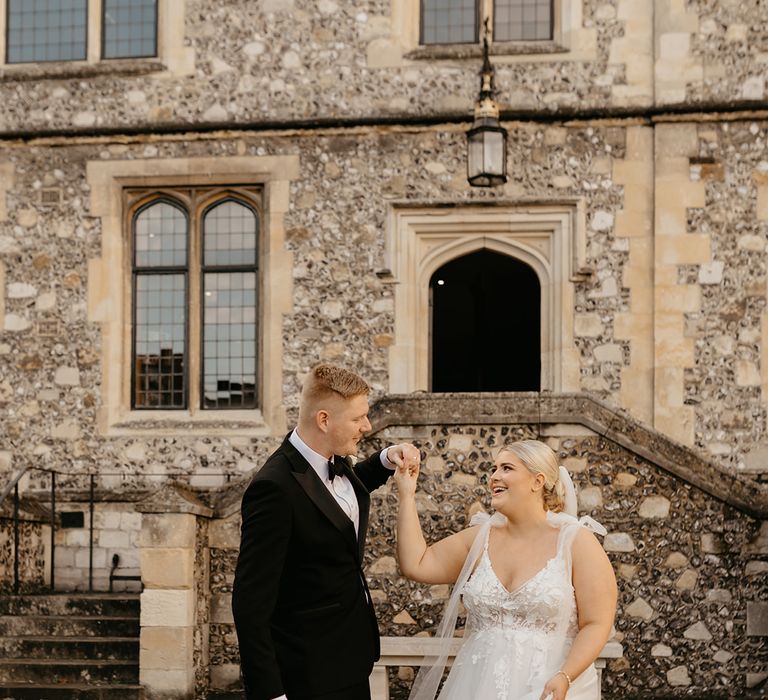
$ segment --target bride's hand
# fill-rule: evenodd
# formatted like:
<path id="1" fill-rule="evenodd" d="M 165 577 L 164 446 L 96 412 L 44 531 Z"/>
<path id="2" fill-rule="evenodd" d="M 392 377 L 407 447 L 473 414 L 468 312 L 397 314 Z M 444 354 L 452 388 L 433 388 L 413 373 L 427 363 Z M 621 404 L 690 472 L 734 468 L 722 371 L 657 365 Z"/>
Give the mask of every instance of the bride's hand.
<path id="1" fill-rule="evenodd" d="M 569 683 L 567 678 L 561 673 L 557 673 L 546 683 L 539 700 L 564 700 L 569 688 Z"/>
<path id="2" fill-rule="evenodd" d="M 419 471 L 419 460 L 412 457 L 403 461 L 396 469 L 394 475 L 394 479 L 397 485 L 398 492 L 401 497 L 415 494 L 417 486 L 417 482 Z"/>

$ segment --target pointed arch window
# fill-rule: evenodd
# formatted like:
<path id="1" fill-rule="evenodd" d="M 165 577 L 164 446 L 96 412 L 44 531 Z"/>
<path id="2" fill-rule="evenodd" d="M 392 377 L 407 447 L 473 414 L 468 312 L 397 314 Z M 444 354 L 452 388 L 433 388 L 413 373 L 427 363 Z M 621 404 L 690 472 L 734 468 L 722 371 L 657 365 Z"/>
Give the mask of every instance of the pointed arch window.
<path id="1" fill-rule="evenodd" d="M 138 408 L 185 408 L 187 399 L 187 339 L 188 221 L 186 213 L 177 205 L 169 201 L 158 199 L 141 208 L 134 217 L 134 316 L 133 407 Z"/>
<path id="2" fill-rule="evenodd" d="M 131 222 L 133 254 L 132 296 L 133 306 L 131 408 L 139 410 L 192 410 L 249 409 L 258 407 L 258 274 L 259 222 L 258 193 L 251 191 L 213 191 L 200 188 L 173 192 L 134 192 Z"/>
<path id="3" fill-rule="evenodd" d="M 256 408 L 257 270 L 257 250 L 258 220 L 253 210 L 237 200 L 225 200 L 208 209 L 203 218 L 203 408 Z"/>

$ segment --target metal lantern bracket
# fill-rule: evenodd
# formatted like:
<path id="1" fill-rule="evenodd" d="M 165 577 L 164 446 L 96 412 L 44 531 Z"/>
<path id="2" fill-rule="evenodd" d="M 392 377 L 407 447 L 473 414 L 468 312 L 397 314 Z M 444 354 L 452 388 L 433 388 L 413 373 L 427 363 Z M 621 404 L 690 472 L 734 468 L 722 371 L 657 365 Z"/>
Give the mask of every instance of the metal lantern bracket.
<path id="1" fill-rule="evenodd" d="M 481 80 L 479 96 L 475 106 L 473 125 L 467 133 L 467 171 L 468 181 L 471 186 L 482 187 L 498 186 L 507 182 L 506 166 L 507 132 L 499 123 L 499 108 L 494 99 L 494 70 L 489 57 L 489 34 L 488 17 L 484 21 L 485 33 L 483 40 L 483 64 L 480 72 Z"/>

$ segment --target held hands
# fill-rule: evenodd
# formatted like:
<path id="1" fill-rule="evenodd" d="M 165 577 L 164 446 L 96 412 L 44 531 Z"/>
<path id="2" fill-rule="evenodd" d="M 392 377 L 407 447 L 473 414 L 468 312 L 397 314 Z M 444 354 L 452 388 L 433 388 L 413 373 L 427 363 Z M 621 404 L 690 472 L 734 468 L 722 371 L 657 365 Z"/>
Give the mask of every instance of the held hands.
<path id="1" fill-rule="evenodd" d="M 400 495 L 402 496 L 415 494 L 418 475 L 421 458 L 420 451 L 412 444 L 405 443 L 388 448 L 387 459 L 396 466 L 394 477 Z"/>
<path id="2" fill-rule="evenodd" d="M 564 700 L 570 685 L 569 681 L 563 673 L 559 672 L 552 677 L 551 677 L 544 687 L 539 700 Z"/>
<path id="3" fill-rule="evenodd" d="M 393 445 L 387 448 L 386 457 L 389 462 L 397 467 L 418 465 L 421 459 L 420 452 L 415 446 L 409 443 L 403 443 L 401 444 Z"/>

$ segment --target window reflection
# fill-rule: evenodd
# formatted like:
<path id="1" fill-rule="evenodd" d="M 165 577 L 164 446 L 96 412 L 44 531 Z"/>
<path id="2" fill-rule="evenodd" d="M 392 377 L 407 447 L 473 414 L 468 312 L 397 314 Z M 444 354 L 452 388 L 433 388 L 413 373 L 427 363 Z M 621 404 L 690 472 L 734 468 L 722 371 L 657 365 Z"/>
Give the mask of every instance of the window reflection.
<path id="1" fill-rule="evenodd" d="M 184 274 L 143 274 L 136 277 L 135 313 L 134 407 L 139 408 L 183 408 L 185 404 L 186 284 Z"/>

